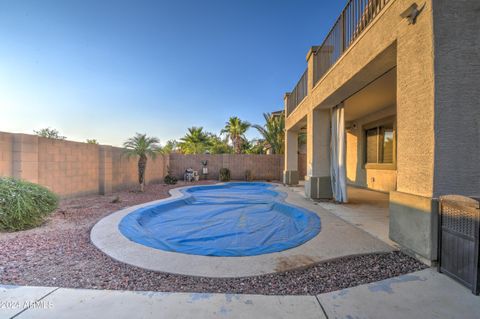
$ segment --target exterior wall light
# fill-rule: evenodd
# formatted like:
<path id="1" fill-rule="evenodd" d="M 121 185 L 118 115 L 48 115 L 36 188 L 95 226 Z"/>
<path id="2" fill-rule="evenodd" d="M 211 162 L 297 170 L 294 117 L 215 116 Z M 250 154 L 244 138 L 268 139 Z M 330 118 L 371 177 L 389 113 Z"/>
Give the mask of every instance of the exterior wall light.
<path id="1" fill-rule="evenodd" d="M 425 3 L 423 4 L 421 8 L 420 9 L 416 3 L 414 3 L 402 13 L 400 15 L 402 18 L 406 18 L 409 22 L 409 26 L 411 24 L 415 24 L 418 16 L 424 8 L 425 7 Z"/>

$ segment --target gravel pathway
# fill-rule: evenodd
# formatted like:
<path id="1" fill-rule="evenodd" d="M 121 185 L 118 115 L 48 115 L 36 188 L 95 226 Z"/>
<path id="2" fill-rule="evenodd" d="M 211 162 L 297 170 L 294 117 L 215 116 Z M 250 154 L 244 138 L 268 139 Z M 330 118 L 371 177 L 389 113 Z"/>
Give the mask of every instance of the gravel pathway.
<path id="1" fill-rule="evenodd" d="M 193 277 L 154 272 L 123 264 L 112 259 L 94 247 L 90 242 L 89 233 L 94 224 L 103 217 L 119 209 L 141 203 L 167 197 L 169 189 L 184 185 L 180 183 L 174 186 L 149 185 L 144 194 L 124 191 L 107 196 L 93 195 L 79 198 L 62 200 L 58 209 L 43 226 L 35 229 L 14 233 L 0 233 L 0 284 L 55 286 L 78 288 L 109 289 L 178 292 L 242 293 L 257 294 L 318 294 L 380 280 L 426 268 L 423 264 L 400 252 L 349 257 L 322 263 L 303 269 L 268 275 L 230 279 Z M 211 184 L 215 181 L 206 181 L 201 184 Z"/>

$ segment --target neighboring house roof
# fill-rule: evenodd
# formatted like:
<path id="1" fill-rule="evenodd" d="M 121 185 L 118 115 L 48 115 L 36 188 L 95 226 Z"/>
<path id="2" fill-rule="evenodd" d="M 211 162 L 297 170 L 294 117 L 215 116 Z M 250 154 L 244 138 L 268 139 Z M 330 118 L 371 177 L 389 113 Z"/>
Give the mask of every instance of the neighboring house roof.
<path id="1" fill-rule="evenodd" d="M 274 116 L 280 116 L 283 112 L 283 110 L 278 110 L 280 111 L 274 111 L 270 113 Z"/>

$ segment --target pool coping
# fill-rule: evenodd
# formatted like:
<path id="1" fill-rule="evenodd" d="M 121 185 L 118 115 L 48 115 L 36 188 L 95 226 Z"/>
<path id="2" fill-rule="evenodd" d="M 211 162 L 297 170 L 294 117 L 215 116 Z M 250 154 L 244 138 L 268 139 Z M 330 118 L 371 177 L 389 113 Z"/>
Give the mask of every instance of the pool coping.
<path id="1" fill-rule="evenodd" d="M 351 227 L 350 233 L 359 230 L 315 205 L 301 198 L 280 184 L 274 183 L 267 183 L 275 186 L 274 191 L 286 193 L 283 201 L 288 204 L 315 212 L 320 218 L 322 225 L 322 230 L 314 237 L 301 245 L 284 251 L 252 256 L 232 257 L 226 257 L 191 255 L 161 250 L 142 245 L 130 240 L 121 233 L 118 226 L 123 217 L 138 209 L 183 197 L 183 191 L 196 185 L 179 187 L 170 190 L 170 197 L 133 206 L 114 212 L 97 222 L 92 229 L 90 235 L 91 242 L 100 250 L 115 260 L 134 266 L 155 271 L 192 276 L 211 277 L 240 277 L 253 276 L 284 271 L 306 266 L 318 262 L 348 255 L 355 255 L 374 252 L 385 252 L 392 251 L 391 247 L 364 232 L 357 234 L 365 245 L 352 244 L 344 245 L 336 245 L 337 239 L 329 240 L 328 237 L 335 237 L 336 231 L 328 236 L 331 232 L 327 230 L 325 235 L 325 218 L 328 224 L 337 223 L 343 229 Z M 218 186 L 226 183 L 216 183 L 208 186 Z M 323 245 L 333 245 L 329 248 Z"/>

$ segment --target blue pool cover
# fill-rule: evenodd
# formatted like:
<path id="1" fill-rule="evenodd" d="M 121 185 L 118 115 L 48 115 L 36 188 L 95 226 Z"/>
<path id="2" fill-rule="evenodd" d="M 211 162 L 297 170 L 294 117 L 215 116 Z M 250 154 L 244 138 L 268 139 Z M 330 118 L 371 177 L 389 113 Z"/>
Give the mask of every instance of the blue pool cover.
<path id="1" fill-rule="evenodd" d="M 286 204 L 283 200 L 286 194 L 275 191 L 273 184 L 261 183 L 228 183 L 221 185 L 191 187 L 183 191 L 183 197 L 171 200 L 136 210 L 124 217 L 118 226 L 122 234 L 134 242 L 161 250 L 189 254 L 211 256 L 250 256 L 281 251 L 298 246 L 314 237 L 320 230 L 320 219 L 315 213 L 292 205 Z"/>

